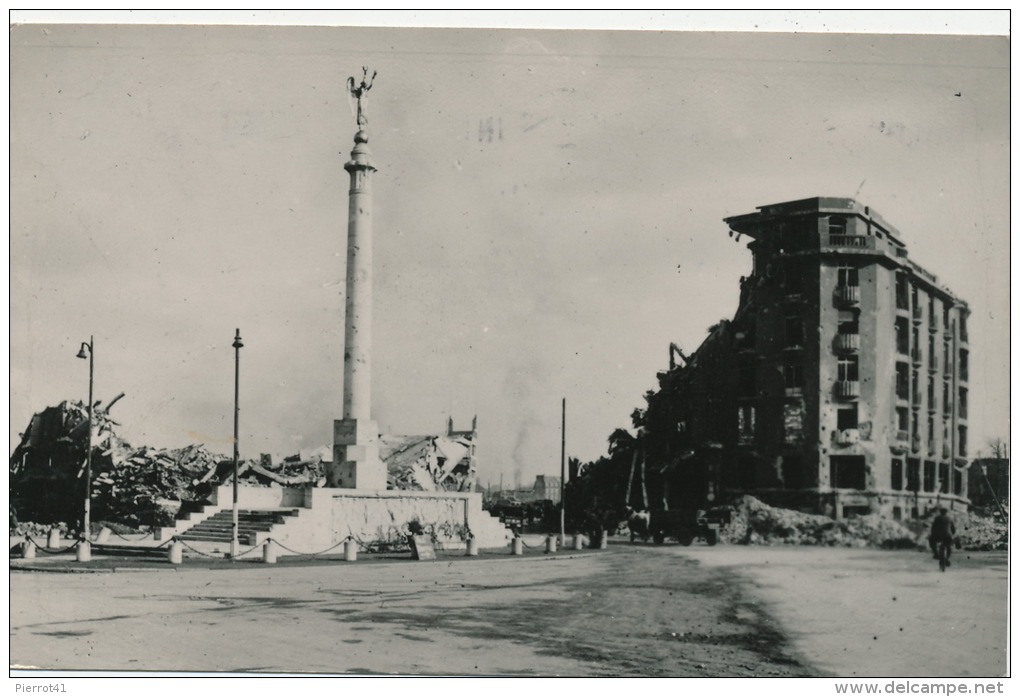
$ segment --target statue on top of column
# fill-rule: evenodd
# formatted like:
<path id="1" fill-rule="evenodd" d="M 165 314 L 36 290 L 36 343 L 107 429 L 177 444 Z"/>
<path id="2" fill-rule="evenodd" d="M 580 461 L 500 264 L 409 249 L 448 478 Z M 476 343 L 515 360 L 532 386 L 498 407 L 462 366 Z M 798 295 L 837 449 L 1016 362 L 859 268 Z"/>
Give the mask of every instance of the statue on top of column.
<path id="1" fill-rule="evenodd" d="M 363 76 L 360 85 L 356 85 L 354 76 L 348 78 L 347 85 L 349 91 L 352 96 L 357 99 L 357 124 L 361 129 L 368 125 L 367 113 L 367 93 L 371 88 L 378 71 L 373 71 L 372 77 L 368 79 L 367 72 L 367 67 L 363 67 Z"/>

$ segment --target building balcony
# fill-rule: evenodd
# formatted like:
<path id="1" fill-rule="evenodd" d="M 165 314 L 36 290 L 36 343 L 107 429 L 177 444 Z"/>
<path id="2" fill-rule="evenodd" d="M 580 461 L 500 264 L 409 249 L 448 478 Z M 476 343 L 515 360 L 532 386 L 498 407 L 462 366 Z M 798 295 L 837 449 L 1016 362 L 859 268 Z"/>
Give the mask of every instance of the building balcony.
<path id="1" fill-rule="evenodd" d="M 911 358 L 913 364 L 917 366 L 921 365 L 923 361 L 923 354 L 920 348 L 915 347 L 910 350 L 910 354 Z"/>
<path id="2" fill-rule="evenodd" d="M 923 321 L 923 310 L 921 306 L 913 306 L 911 314 L 913 322 L 918 324 Z"/>
<path id="3" fill-rule="evenodd" d="M 927 442 L 927 452 L 929 456 L 934 456 L 936 453 L 936 441 L 930 438 Z"/>
<path id="4" fill-rule="evenodd" d="M 946 459 L 950 458 L 951 454 L 951 449 L 949 443 L 943 443 L 942 448 L 942 459 Z"/>
<path id="5" fill-rule="evenodd" d="M 896 440 L 899 442 L 905 442 L 909 441 L 909 435 L 908 431 L 904 430 L 897 430 L 896 435 Z"/>
<path id="6" fill-rule="evenodd" d="M 876 238 L 860 235 L 836 234 L 830 234 L 828 237 L 828 246 L 857 249 L 876 249 Z"/>
<path id="7" fill-rule="evenodd" d="M 940 332 L 940 327 L 938 323 L 934 321 L 929 321 L 929 330 L 931 334 L 936 334 Z"/>
<path id="8" fill-rule="evenodd" d="M 837 334 L 834 340 L 834 350 L 841 352 L 855 352 L 859 350 L 860 344 L 860 334 Z"/>
<path id="9" fill-rule="evenodd" d="M 860 440 L 859 430 L 855 428 L 853 429 L 847 429 L 837 430 L 833 432 L 833 439 L 837 445 L 846 446 L 858 443 Z"/>
<path id="10" fill-rule="evenodd" d="M 928 367 L 929 372 L 933 373 L 938 372 L 939 368 L 939 357 L 935 355 L 931 355 L 929 360 Z"/>
<path id="11" fill-rule="evenodd" d="M 834 300 L 837 305 L 845 307 L 848 306 L 857 306 L 860 302 L 860 291 L 859 286 L 837 286 L 834 291 Z"/>
<path id="12" fill-rule="evenodd" d="M 840 380 L 835 382 L 835 397 L 847 399 L 857 398 L 859 395 L 859 382 L 856 380 Z"/>
<path id="13" fill-rule="evenodd" d="M 914 391 L 912 395 L 912 407 L 915 409 L 919 409 L 922 403 L 922 393 L 919 391 Z"/>
<path id="14" fill-rule="evenodd" d="M 921 439 L 919 435 L 913 435 L 910 440 L 911 445 L 911 449 L 915 452 L 920 452 L 921 448 Z"/>

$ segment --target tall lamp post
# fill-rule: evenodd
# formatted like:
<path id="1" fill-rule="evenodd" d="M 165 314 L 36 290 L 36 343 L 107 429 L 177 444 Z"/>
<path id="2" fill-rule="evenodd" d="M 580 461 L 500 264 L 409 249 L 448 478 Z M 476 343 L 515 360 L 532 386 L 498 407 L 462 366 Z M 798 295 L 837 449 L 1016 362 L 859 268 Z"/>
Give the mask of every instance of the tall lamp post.
<path id="1" fill-rule="evenodd" d="M 231 559 L 236 559 L 239 552 L 239 522 L 238 499 L 238 462 L 239 458 L 238 443 L 239 434 L 238 427 L 239 405 L 239 349 L 244 347 L 237 327 L 233 344 L 235 351 L 235 375 L 234 408 L 233 457 L 233 499 L 232 516 Z"/>
<path id="2" fill-rule="evenodd" d="M 91 476 L 92 444 L 93 388 L 94 364 L 93 355 L 94 337 L 90 335 L 90 340 L 81 344 L 77 357 L 82 359 L 89 358 L 89 384 L 87 409 L 88 419 L 88 428 L 85 477 L 85 491 L 82 540 L 85 545 L 89 543 L 90 530 Z"/>

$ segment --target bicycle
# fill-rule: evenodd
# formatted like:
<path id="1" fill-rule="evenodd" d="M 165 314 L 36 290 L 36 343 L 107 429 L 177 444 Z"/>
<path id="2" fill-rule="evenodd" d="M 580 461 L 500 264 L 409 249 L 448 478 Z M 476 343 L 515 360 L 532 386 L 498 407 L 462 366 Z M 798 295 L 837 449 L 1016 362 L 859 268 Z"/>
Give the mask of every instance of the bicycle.
<path id="1" fill-rule="evenodd" d="M 936 551 L 939 563 L 940 572 L 945 572 L 947 566 L 951 566 L 950 558 L 952 541 L 948 540 L 943 540 L 936 543 Z"/>

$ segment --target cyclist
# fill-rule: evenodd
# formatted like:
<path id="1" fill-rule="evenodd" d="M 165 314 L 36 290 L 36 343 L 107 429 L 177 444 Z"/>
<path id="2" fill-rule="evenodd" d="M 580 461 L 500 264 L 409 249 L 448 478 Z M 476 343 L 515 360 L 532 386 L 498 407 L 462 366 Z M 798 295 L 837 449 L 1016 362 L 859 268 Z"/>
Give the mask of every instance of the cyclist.
<path id="1" fill-rule="evenodd" d="M 946 508 L 940 508 L 932 523 L 929 541 L 932 552 L 935 559 L 939 559 L 939 552 L 938 545 L 943 542 L 946 546 L 946 566 L 951 565 L 949 561 L 956 532 L 954 523 L 949 516 Z"/>

